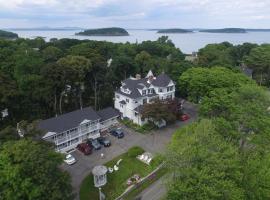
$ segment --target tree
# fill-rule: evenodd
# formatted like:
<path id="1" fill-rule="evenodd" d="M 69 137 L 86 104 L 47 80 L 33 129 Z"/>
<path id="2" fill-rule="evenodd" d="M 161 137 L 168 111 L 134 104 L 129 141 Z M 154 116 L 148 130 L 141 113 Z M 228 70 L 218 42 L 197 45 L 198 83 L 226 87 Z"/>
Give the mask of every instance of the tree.
<path id="1" fill-rule="evenodd" d="M 255 76 L 255 78 L 260 85 L 264 84 L 269 86 L 270 76 L 270 45 L 265 45 L 267 44 L 254 48 L 253 48 L 248 56 L 246 56 L 244 61 L 246 65 L 250 68 L 254 70 Z M 258 76 L 259 74 L 259 78 Z"/>
<path id="2" fill-rule="evenodd" d="M 220 130 L 219 133 L 222 133 L 225 139 L 232 141 L 234 144 L 239 145 L 240 150 L 244 150 L 256 147 L 256 151 L 263 151 L 267 149 L 270 142 L 269 132 L 270 130 L 270 117 L 269 113 L 268 108 L 270 104 L 270 95 L 268 91 L 255 85 L 245 85 L 240 87 L 234 91 L 229 92 L 225 89 L 218 89 L 212 92 L 209 97 L 204 97 L 200 106 L 200 116 L 205 117 L 211 118 L 215 118 L 219 117 L 224 119 L 230 124 L 229 127 L 222 122 L 219 127 L 221 128 L 225 126 L 227 131 Z M 221 123 L 220 119 L 217 123 Z"/>
<path id="3" fill-rule="evenodd" d="M 201 66 L 209 67 L 218 66 L 222 66 L 230 68 L 234 67 L 236 64 L 232 58 L 231 55 L 231 50 L 233 47 L 233 45 L 227 42 L 222 42 L 224 43 L 216 44 L 209 44 L 207 45 L 203 48 L 199 50 L 198 55 L 198 64 Z"/>
<path id="4" fill-rule="evenodd" d="M 58 48 L 53 46 L 50 46 L 46 47 L 46 48 L 42 50 L 42 54 L 45 61 L 48 62 L 55 62 L 59 59 L 60 59 L 63 54 L 63 52 Z"/>
<path id="5" fill-rule="evenodd" d="M 64 71 L 65 74 L 65 71 L 69 70 L 69 76 L 66 76 L 67 81 L 70 85 L 76 89 L 77 95 L 79 98 L 79 103 L 81 110 L 83 106 L 82 97 L 82 93 L 84 90 L 84 85 L 86 74 L 89 72 L 92 65 L 90 60 L 82 56 L 69 56 L 71 55 L 67 56 L 58 60 L 57 63 L 61 66 L 66 68 L 68 69 Z M 60 105 L 60 114 L 61 112 L 61 107 Z"/>
<path id="6" fill-rule="evenodd" d="M 61 163 L 62 163 L 63 157 L 52 149 L 49 148 L 46 144 L 34 142 L 29 140 L 21 139 L 23 140 L 7 142 L 1 147 L 0 156 L 0 199 L 18 200 L 23 199 L 36 200 L 34 199 L 45 200 L 50 199 L 52 200 L 73 199 L 72 188 L 70 182 L 70 178 L 67 173 L 58 168 Z"/>
<path id="7" fill-rule="evenodd" d="M 159 100 L 155 100 L 154 102 L 147 104 L 144 105 L 142 111 L 142 119 L 150 119 L 154 121 L 155 122 L 160 122 L 163 120 L 164 120 L 168 123 L 174 122 L 176 120 L 176 116 L 174 112 L 171 111 L 176 109 L 173 108 L 175 107 L 172 107 L 170 102 L 167 102 Z"/>
<path id="8" fill-rule="evenodd" d="M 152 61 L 151 56 L 150 54 L 145 51 L 141 51 L 140 53 L 135 56 L 135 62 L 137 66 L 140 70 L 140 73 L 143 74 L 146 72 L 147 72 L 153 68 L 153 65 L 151 61 Z"/>
<path id="9" fill-rule="evenodd" d="M 237 148 L 227 142 L 215 132 L 215 125 L 209 120 L 202 120 L 202 121 L 194 123 L 178 130 L 174 135 L 166 153 L 166 162 L 172 177 L 169 179 L 167 200 L 190 199 L 197 199 L 201 200 L 205 199 L 244 199 L 244 191 L 239 184 L 243 176 L 241 172 L 241 167 Z"/>
<path id="10" fill-rule="evenodd" d="M 16 128 L 14 128 L 11 126 L 7 126 L 7 127 L 0 131 L 0 145 L 1 145 L 5 142 L 13 140 L 18 140 L 19 138 L 19 136 L 17 132 Z"/>
<path id="11" fill-rule="evenodd" d="M 184 72 L 180 77 L 178 81 L 178 86 L 183 96 L 188 96 L 189 100 L 190 100 L 196 103 L 200 102 L 203 97 L 209 96 L 212 91 L 218 88 L 226 88 L 231 91 L 232 91 L 239 87 L 243 84 L 255 84 L 251 79 L 240 73 L 236 73 L 229 69 L 221 67 L 205 68 L 197 67 L 199 68 L 191 68 Z"/>

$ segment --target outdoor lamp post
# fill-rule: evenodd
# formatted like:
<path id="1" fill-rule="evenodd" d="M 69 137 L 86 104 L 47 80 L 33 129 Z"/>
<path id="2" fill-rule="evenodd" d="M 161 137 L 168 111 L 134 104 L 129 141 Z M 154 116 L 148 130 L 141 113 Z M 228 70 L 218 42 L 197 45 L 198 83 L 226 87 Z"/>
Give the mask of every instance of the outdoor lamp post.
<path id="1" fill-rule="evenodd" d="M 93 168 L 92 173 L 94 177 L 94 183 L 95 187 L 99 188 L 99 200 L 103 200 L 105 199 L 105 195 L 101 192 L 101 187 L 104 186 L 107 182 L 107 174 L 106 174 L 108 170 L 106 166 L 100 165 L 101 166 L 97 166 Z"/>

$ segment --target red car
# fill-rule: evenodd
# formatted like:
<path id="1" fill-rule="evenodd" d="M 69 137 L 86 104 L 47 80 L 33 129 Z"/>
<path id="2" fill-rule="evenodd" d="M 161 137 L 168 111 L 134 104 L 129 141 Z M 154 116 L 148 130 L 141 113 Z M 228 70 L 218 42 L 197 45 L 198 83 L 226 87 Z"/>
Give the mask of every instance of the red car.
<path id="1" fill-rule="evenodd" d="M 181 121 L 188 121 L 186 120 L 190 119 L 189 115 L 185 114 L 183 114 L 180 118 Z"/>
<path id="2" fill-rule="evenodd" d="M 83 153 L 84 155 L 88 155 L 92 153 L 92 149 L 93 148 L 89 147 L 90 146 L 85 143 L 82 143 L 78 145 L 77 148 L 77 149 Z"/>

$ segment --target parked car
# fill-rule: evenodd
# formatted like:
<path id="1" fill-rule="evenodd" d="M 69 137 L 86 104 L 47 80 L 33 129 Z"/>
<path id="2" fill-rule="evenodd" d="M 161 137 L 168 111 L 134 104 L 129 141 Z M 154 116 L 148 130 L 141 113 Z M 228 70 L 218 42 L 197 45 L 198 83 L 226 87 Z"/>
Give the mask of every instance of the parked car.
<path id="1" fill-rule="evenodd" d="M 190 119 L 189 115 L 185 114 L 183 114 L 182 116 L 181 114 L 180 120 L 183 121 L 188 121 L 186 120 Z"/>
<path id="2" fill-rule="evenodd" d="M 85 143 L 82 143 L 78 145 L 77 148 L 77 149 L 83 153 L 85 154 L 83 155 L 88 155 L 92 153 L 92 148 L 90 146 Z"/>
<path id="3" fill-rule="evenodd" d="M 118 128 L 119 129 L 114 129 L 110 131 L 111 135 L 112 135 L 118 138 L 123 138 L 124 136 L 124 131 L 123 133 L 122 129 Z"/>
<path id="4" fill-rule="evenodd" d="M 110 140 L 109 140 L 105 137 L 100 137 L 97 139 L 99 143 L 105 147 L 107 147 L 111 146 L 111 144 Z"/>
<path id="5" fill-rule="evenodd" d="M 76 163 L 76 159 L 74 158 L 75 157 L 70 154 L 67 154 L 65 157 L 64 162 L 69 165 L 73 165 L 72 164 Z"/>
<path id="6" fill-rule="evenodd" d="M 102 149 L 101 148 L 101 146 L 97 139 L 91 139 L 87 141 L 87 144 L 92 147 L 96 150 Z"/>

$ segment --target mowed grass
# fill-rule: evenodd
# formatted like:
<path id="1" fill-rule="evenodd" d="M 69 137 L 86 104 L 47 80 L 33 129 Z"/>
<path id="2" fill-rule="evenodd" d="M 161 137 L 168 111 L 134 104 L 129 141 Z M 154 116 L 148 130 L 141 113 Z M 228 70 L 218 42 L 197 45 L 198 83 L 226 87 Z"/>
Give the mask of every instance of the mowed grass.
<path id="1" fill-rule="evenodd" d="M 159 163 L 154 161 L 152 165 L 147 165 L 143 163 L 135 157 L 145 151 L 139 147 L 133 147 L 123 154 L 106 163 L 105 166 L 112 167 L 116 164 L 119 159 L 123 159 L 119 166 L 119 170 L 115 171 L 111 174 L 107 173 L 107 184 L 102 188 L 102 192 L 106 195 L 106 199 L 110 200 L 114 199 L 123 193 L 126 189 L 128 187 L 126 183 L 128 179 L 135 174 L 139 174 L 141 178 L 147 175 L 156 168 Z M 94 187 L 93 179 L 93 175 L 89 174 L 83 181 L 80 188 L 80 200 L 99 200 L 98 192 L 98 188 Z"/>

